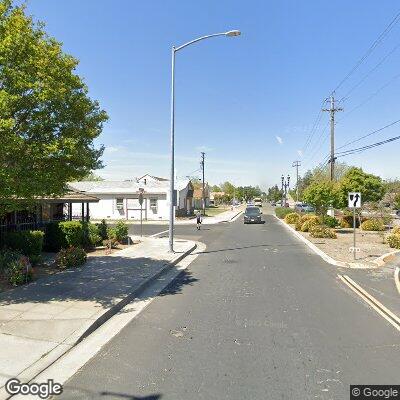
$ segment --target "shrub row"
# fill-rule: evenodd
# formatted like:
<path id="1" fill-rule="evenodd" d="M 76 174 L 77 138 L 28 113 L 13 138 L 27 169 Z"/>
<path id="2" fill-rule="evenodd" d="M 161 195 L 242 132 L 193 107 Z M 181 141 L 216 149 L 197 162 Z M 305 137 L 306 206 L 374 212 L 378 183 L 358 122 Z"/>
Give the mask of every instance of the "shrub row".
<path id="1" fill-rule="evenodd" d="M 122 242 L 128 239 L 128 227 L 123 221 L 119 221 L 114 228 L 108 227 L 104 219 L 101 223 L 95 224 L 78 221 L 67 221 L 56 223 L 51 223 L 46 227 L 45 244 L 44 248 L 48 251 L 58 251 L 63 248 L 74 247 L 80 247 L 87 248 L 99 246 L 110 239 L 116 242 Z"/>
<path id="2" fill-rule="evenodd" d="M 285 218 L 286 215 L 294 212 L 295 211 L 291 208 L 285 207 L 276 207 L 275 209 L 275 213 L 277 217 L 281 219 Z"/>
<path id="3" fill-rule="evenodd" d="M 20 252 L 24 255 L 28 257 L 33 264 L 37 263 L 40 257 L 42 251 L 44 238 L 44 232 L 40 231 L 19 231 L 17 232 L 10 232 L 4 237 L 3 242 L 3 246 Z"/>
<path id="4" fill-rule="evenodd" d="M 400 249 L 400 228 L 397 232 L 390 234 L 387 238 L 387 242 L 391 248 Z"/>

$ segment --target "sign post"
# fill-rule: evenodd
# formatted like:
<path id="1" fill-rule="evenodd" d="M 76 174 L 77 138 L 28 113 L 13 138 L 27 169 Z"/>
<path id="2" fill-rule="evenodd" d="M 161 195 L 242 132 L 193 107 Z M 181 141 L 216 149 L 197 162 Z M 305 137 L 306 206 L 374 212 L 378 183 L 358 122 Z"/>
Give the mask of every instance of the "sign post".
<path id="1" fill-rule="evenodd" d="M 139 191 L 140 191 L 138 199 L 139 200 L 140 208 L 140 216 L 141 236 L 142 238 L 142 211 L 143 197 L 144 189 L 140 188 Z"/>
<path id="2" fill-rule="evenodd" d="M 356 259 L 356 252 L 360 250 L 356 248 L 356 208 L 360 208 L 361 206 L 361 193 L 359 192 L 349 192 L 348 195 L 348 206 L 349 208 L 353 208 L 353 247 L 349 250 L 353 252 L 354 260 Z"/>

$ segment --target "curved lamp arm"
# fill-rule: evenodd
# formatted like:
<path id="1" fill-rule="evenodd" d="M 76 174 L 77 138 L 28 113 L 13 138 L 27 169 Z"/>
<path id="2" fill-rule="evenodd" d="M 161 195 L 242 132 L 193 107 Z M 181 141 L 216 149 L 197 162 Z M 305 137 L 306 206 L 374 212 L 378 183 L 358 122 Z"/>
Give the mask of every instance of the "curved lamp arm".
<path id="1" fill-rule="evenodd" d="M 233 30 L 225 32 L 212 34 L 203 36 L 190 41 L 182 45 L 177 47 L 173 46 L 173 51 L 176 52 L 186 47 L 199 41 L 213 37 L 222 36 L 238 36 L 242 33 L 241 32 L 237 30 Z"/>

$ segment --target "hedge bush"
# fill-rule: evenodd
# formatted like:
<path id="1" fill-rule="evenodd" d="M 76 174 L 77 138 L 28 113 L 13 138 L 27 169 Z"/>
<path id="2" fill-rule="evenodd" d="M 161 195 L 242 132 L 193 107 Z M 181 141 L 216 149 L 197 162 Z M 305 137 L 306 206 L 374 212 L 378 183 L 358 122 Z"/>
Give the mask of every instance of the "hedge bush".
<path id="1" fill-rule="evenodd" d="M 102 245 L 102 236 L 100 235 L 100 231 L 98 225 L 88 223 L 87 226 L 88 244 L 91 246 L 98 246 Z"/>
<path id="2" fill-rule="evenodd" d="M 63 236 L 63 243 L 62 247 L 82 247 L 84 244 L 84 228 L 83 224 L 79 221 L 66 221 L 58 223 Z"/>
<path id="3" fill-rule="evenodd" d="M 128 238 L 128 231 L 129 231 L 128 227 L 125 222 L 121 221 L 118 221 L 115 227 L 116 238 L 118 242 L 122 243 L 124 241 Z"/>
<path id="4" fill-rule="evenodd" d="M 300 215 L 297 213 L 292 213 L 294 212 L 287 214 L 284 219 L 286 223 L 290 224 L 294 224 L 300 219 Z"/>
<path id="5" fill-rule="evenodd" d="M 281 219 L 285 218 L 286 215 L 294 212 L 295 211 L 291 208 L 285 207 L 276 207 L 275 209 L 275 213 L 277 217 Z"/>
<path id="6" fill-rule="evenodd" d="M 392 234 L 387 237 L 387 242 L 391 248 L 400 249 L 400 233 L 395 233 L 397 234 Z"/>
<path id="7" fill-rule="evenodd" d="M 100 222 L 102 223 L 97 224 L 98 230 L 99 235 L 100 235 L 102 240 L 106 240 L 108 238 L 107 231 L 107 225 L 105 220 L 104 219 Z"/>
<path id="8" fill-rule="evenodd" d="M 309 232 L 310 232 L 310 236 L 316 238 L 330 238 L 334 239 L 338 237 L 337 236 L 334 230 L 326 226 L 318 225 L 313 225 L 312 227 L 311 225 Z"/>
<path id="9" fill-rule="evenodd" d="M 86 262 L 87 258 L 86 252 L 80 247 L 71 247 L 60 250 L 56 257 L 55 263 L 58 268 L 62 269 L 81 266 Z"/>
<path id="10" fill-rule="evenodd" d="M 44 236 L 44 232 L 40 231 L 18 231 L 16 232 L 11 232 L 7 233 L 5 237 L 3 242 L 5 246 L 11 249 L 20 251 L 24 255 L 31 259 L 32 263 L 36 263 L 39 259 L 43 248 Z"/>
<path id="11" fill-rule="evenodd" d="M 50 252 L 56 252 L 60 250 L 65 244 L 65 237 L 59 225 L 59 222 L 51 222 L 46 224 L 45 228 L 44 245 L 44 250 Z"/>
<path id="12" fill-rule="evenodd" d="M 375 218 L 373 219 L 369 219 L 363 222 L 362 221 L 361 228 L 362 230 L 367 231 L 383 231 L 385 230 L 385 226 L 383 221 L 384 220 Z"/>
<path id="13" fill-rule="evenodd" d="M 323 224 L 330 228 L 334 228 L 338 226 L 339 225 L 339 221 L 336 218 L 329 215 L 325 215 L 323 218 Z"/>

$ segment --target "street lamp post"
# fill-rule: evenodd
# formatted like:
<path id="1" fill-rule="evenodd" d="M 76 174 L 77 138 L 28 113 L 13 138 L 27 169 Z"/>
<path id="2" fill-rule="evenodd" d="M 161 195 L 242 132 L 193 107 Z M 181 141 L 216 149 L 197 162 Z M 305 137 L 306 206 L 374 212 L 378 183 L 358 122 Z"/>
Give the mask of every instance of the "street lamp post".
<path id="1" fill-rule="evenodd" d="M 290 176 L 288 175 L 285 182 L 285 178 L 283 174 L 281 177 L 282 189 L 282 199 L 281 203 L 282 207 L 285 207 L 287 202 L 287 193 L 289 188 L 290 182 Z"/>
<path id="2" fill-rule="evenodd" d="M 173 252 L 174 217 L 175 217 L 174 208 L 176 200 L 174 194 L 174 167 L 174 140 L 175 110 L 175 59 L 176 53 L 186 47 L 199 41 L 219 36 L 226 36 L 231 37 L 238 36 L 242 33 L 237 30 L 232 30 L 225 32 L 212 34 L 203 36 L 188 42 L 178 47 L 172 46 L 171 57 L 172 70 L 171 83 L 171 112 L 170 135 L 171 157 L 170 186 L 170 202 L 169 225 L 169 251 Z"/>

